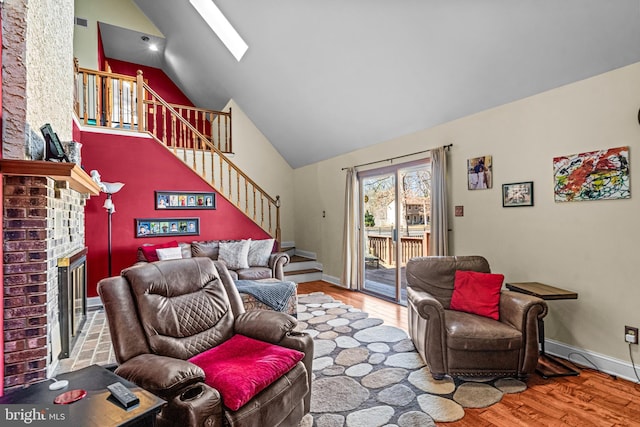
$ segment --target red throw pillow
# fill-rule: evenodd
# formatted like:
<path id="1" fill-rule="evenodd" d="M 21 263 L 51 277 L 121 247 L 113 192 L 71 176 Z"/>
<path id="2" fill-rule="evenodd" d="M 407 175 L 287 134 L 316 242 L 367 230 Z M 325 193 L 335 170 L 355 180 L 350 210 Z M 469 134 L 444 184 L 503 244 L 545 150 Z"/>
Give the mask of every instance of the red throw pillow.
<path id="1" fill-rule="evenodd" d="M 471 313 L 499 320 L 499 308 L 500 292 L 504 278 L 503 274 L 478 273 L 480 272 L 457 270 L 455 276 L 454 289 L 451 300 L 450 309 L 460 311 Z"/>
<path id="2" fill-rule="evenodd" d="M 189 361 L 202 368 L 205 373 L 205 383 L 219 391 L 225 406 L 235 412 L 257 394 L 294 367 L 305 356 L 302 352 L 250 338 L 240 334 L 236 334 L 230 339 L 218 346 L 192 357 Z"/>
<path id="3" fill-rule="evenodd" d="M 167 248 L 174 247 L 179 247 L 178 242 L 176 241 L 172 241 L 160 244 L 152 245 L 144 245 L 140 247 L 147 261 L 150 262 L 158 261 L 159 259 L 156 252 L 157 249 Z"/>

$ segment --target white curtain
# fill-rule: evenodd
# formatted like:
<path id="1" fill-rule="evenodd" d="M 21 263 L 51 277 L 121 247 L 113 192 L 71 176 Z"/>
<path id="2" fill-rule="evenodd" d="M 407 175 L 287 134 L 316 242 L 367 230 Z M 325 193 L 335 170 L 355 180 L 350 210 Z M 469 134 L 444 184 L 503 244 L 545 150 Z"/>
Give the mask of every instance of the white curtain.
<path id="1" fill-rule="evenodd" d="M 359 282 L 358 278 L 359 274 L 358 259 L 359 254 L 358 247 L 358 232 L 359 220 L 358 197 L 358 188 L 355 168 L 352 167 L 347 169 L 346 177 L 343 236 L 343 270 L 341 280 L 342 284 L 346 287 L 354 290 L 359 288 Z"/>
<path id="2" fill-rule="evenodd" d="M 449 254 L 448 241 L 448 209 L 446 184 L 447 166 L 447 150 L 444 146 L 431 150 L 432 167 L 431 198 L 431 232 L 430 255 L 435 256 L 445 256 Z"/>

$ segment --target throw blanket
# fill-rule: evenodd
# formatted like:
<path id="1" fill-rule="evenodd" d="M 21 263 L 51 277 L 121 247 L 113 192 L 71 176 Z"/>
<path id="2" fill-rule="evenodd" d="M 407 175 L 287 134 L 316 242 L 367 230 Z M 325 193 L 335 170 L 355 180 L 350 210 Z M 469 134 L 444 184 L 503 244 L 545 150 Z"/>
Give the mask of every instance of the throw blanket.
<path id="1" fill-rule="evenodd" d="M 251 295 L 261 302 L 270 307 L 276 311 L 285 311 L 289 300 L 296 292 L 297 288 L 295 282 L 259 282 L 251 280 L 235 280 L 236 287 L 240 293 L 245 293 Z"/>

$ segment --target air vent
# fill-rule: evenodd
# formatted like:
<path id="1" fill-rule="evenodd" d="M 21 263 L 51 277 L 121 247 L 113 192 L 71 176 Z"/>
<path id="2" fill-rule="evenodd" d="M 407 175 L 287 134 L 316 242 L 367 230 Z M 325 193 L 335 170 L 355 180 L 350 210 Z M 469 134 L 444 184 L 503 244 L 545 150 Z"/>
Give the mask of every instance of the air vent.
<path id="1" fill-rule="evenodd" d="M 76 25 L 84 27 L 88 27 L 88 23 L 87 19 L 83 18 L 76 17 L 75 20 Z"/>

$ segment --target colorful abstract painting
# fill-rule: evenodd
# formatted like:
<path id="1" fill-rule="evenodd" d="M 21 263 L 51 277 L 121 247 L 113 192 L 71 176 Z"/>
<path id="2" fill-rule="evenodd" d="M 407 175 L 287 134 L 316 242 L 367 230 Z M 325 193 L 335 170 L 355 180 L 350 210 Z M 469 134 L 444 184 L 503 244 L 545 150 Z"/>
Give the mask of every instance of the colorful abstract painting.
<path id="1" fill-rule="evenodd" d="M 623 199 L 630 198 L 629 151 L 629 147 L 618 147 L 609 149 L 553 158 L 554 172 L 554 190 L 556 202 L 613 199 Z"/>

